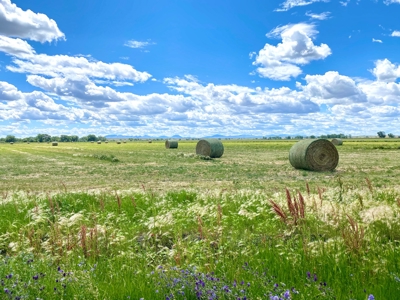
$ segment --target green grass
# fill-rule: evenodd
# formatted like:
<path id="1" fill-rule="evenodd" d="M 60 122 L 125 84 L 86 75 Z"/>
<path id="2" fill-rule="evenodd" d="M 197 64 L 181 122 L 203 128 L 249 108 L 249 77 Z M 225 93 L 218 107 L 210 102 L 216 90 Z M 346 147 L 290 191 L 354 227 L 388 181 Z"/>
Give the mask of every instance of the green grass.
<path id="1" fill-rule="evenodd" d="M 217 295 L 221 299 L 269 299 L 270 295 L 281 295 L 294 287 L 298 294 L 291 292 L 291 299 L 367 299 L 371 293 L 377 299 L 396 299 L 400 293 L 400 189 L 398 185 L 397 151 L 400 141 L 346 141 L 339 149 L 340 159 L 337 171 L 320 173 L 292 169 L 287 157 L 292 141 L 224 141 L 225 153 L 221 159 L 203 160 L 194 156 L 195 141 L 181 141 L 178 149 L 164 149 L 163 142 L 118 144 L 60 143 L 57 148 L 44 144 L 0 144 L 1 209 L 0 214 L 0 273 L 3 298 L 44 299 L 166 299 L 172 295 L 177 299 L 197 299 L 196 292 L 204 299 Z M 291 201 L 297 203 L 297 209 L 288 206 L 288 192 Z M 304 215 L 300 208 L 301 195 L 305 204 Z M 373 149 L 388 145 L 390 149 Z"/>

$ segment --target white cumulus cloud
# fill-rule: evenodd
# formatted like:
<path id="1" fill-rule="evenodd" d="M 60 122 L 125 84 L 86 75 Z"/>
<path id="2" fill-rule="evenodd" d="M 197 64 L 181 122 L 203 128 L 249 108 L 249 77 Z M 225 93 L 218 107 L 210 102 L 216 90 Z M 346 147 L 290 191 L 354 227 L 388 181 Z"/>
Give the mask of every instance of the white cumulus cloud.
<path id="1" fill-rule="evenodd" d="M 77 76 L 86 76 L 92 78 L 99 78 L 111 80 L 130 80 L 136 82 L 143 82 L 147 80 L 151 77 L 150 73 L 137 71 L 131 65 L 119 63 L 106 63 L 99 61 L 90 60 L 84 57 L 80 57 L 63 55 L 56 55 L 52 56 L 43 54 L 27 56 L 25 59 L 19 58 L 14 58 L 13 61 L 14 65 L 7 66 L 7 69 L 13 72 L 43 75 L 53 77 L 68 77 L 73 78 Z"/>
<path id="2" fill-rule="evenodd" d="M 305 78 L 307 85 L 303 86 L 298 85 L 313 101 L 319 104 L 327 104 L 334 105 L 346 103 L 351 103 L 366 102 L 367 98 L 364 92 L 359 88 L 354 80 L 349 77 L 341 75 L 337 72 L 333 71 L 329 71 L 322 75 L 307 75 Z"/>
<path id="3" fill-rule="evenodd" d="M 400 31 L 393 31 L 391 35 L 391 36 L 396 37 L 400 37 Z"/>
<path id="4" fill-rule="evenodd" d="M 259 66 L 256 71 L 262 76 L 275 80 L 290 80 L 291 77 L 296 77 L 303 71 L 296 65 L 304 65 L 309 63 L 314 60 L 324 59 L 331 54 L 331 50 L 328 45 L 324 44 L 318 46 L 314 44 L 313 39 L 318 32 L 315 28 L 315 25 L 303 23 L 280 26 L 276 28 L 267 34 L 267 37 L 280 37 L 282 42 L 275 46 L 267 43 L 259 52 L 253 64 Z"/>
<path id="5" fill-rule="evenodd" d="M 20 57 L 32 56 L 35 52 L 33 48 L 25 41 L 18 38 L 12 38 L 0 35 L 0 52 L 3 52 L 9 55 Z"/>
<path id="6" fill-rule="evenodd" d="M 44 14 L 39 13 L 35 13 L 30 10 L 25 11 L 18 7 L 9 0 L 0 0 L 0 34 L 11 37 L 17 37 L 42 42 L 48 42 L 59 39 L 65 39 L 65 35 L 59 29 L 55 21 Z"/>
<path id="7" fill-rule="evenodd" d="M 372 74 L 376 77 L 378 81 L 391 82 L 395 81 L 396 79 L 400 77 L 400 66 L 392 63 L 387 59 L 383 59 L 385 60 L 379 60 L 375 61 L 375 68 L 371 70 Z"/>

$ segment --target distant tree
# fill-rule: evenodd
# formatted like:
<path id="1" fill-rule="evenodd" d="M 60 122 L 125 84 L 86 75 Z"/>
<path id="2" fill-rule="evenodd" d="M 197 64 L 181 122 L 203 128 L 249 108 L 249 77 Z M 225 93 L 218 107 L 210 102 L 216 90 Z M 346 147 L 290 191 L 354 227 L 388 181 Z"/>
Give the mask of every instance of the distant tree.
<path id="1" fill-rule="evenodd" d="M 294 139 L 303 139 L 303 136 L 298 135 L 297 137 L 296 135 Z"/>
<path id="2" fill-rule="evenodd" d="M 395 135 L 391 133 L 389 133 L 388 136 L 390 138 L 395 138 Z"/>
<path id="3" fill-rule="evenodd" d="M 71 135 L 70 137 L 70 141 L 73 142 L 77 142 L 79 139 L 80 138 L 76 135 Z"/>
<path id="4" fill-rule="evenodd" d="M 92 134 L 91 134 L 87 136 L 87 141 L 91 142 L 92 141 L 97 141 L 97 139 L 96 135 Z"/>
<path id="5" fill-rule="evenodd" d="M 16 137 L 12 135 L 7 135 L 5 139 L 5 142 L 9 143 L 10 142 L 16 142 Z"/>
<path id="6" fill-rule="evenodd" d="M 386 136 L 385 132 L 384 131 L 380 131 L 378 133 L 377 131 L 377 135 L 380 137 L 378 138 L 385 138 Z"/>
<path id="7" fill-rule="evenodd" d="M 317 137 L 314 135 L 310 135 L 310 139 L 315 139 Z"/>
<path id="8" fill-rule="evenodd" d="M 40 142 L 50 142 L 51 140 L 51 136 L 47 134 L 38 134 L 36 138 L 37 141 Z"/>
<path id="9" fill-rule="evenodd" d="M 290 140 L 291 138 L 291 136 L 288 136 L 285 138 Z"/>
<path id="10" fill-rule="evenodd" d="M 59 142 L 60 141 L 60 137 L 58 136 L 52 136 L 51 139 L 52 142 Z"/>
<path id="11" fill-rule="evenodd" d="M 60 142 L 69 142 L 71 141 L 71 137 L 67 135 L 61 135 L 60 138 Z"/>

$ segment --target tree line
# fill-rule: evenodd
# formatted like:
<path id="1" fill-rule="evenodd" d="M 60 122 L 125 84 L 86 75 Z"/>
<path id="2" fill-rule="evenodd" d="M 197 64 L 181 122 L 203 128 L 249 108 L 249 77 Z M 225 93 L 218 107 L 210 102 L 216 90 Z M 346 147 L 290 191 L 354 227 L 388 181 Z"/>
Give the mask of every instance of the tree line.
<path id="1" fill-rule="evenodd" d="M 0 138 L 0 142 L 7 142 L 5 143 L 14 142 L 69 142 L 83 142 L 100 141 L 104 141 L 108 140 L 105 137 L 101 136 L 97 136 L 93 134 L 90 134 L 86 136 L 79 137 L 76 135 L 67 135 L 53 136 L 46 134 L 38 134 L 38 135 L 34 137 L 30 137 L 18 138 L 13 135 L 8 135 L 4 138 Z"/>

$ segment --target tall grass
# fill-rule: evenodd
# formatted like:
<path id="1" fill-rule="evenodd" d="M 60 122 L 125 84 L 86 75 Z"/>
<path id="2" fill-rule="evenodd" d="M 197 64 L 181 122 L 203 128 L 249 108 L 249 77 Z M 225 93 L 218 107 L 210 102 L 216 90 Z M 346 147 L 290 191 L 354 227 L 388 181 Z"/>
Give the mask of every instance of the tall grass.
<path id="1" fill-rule="evenodd" d="M 380 188 L 365 180 L 358 188 L 346 186 L 346 182 L 324 189 L 304 182 L 303 190 L 286 189 L 269 196 L 261 190 L 224 190 L 199 192 L 190 190 L 162 193 L 148 192 L 143 185 L 143 192 L 113 191 L 92 193 L 74 193 L 66 191 L 58 193 L 37 195 L 26 193 L 3 194 L 0 212 L 0 251 L 2 255 L 0 270 L 3 298 L 20 299 L 166 299 L 264 299 L 276 297 L 284 299 L 367 299 L 371 294 L 377 299 L 395 299 L 400 293 L 400 259 L 398 255 L 400 246 L 400 192 L 394 188 Z"/>

